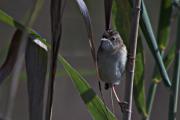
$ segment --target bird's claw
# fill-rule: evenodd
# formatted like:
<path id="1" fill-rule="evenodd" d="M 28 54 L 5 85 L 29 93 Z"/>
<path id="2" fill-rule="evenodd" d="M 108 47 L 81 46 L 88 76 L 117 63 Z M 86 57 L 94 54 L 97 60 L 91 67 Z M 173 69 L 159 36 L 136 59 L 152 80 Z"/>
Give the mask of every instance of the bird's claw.
<path id="1" fill-rule="evenodd" d="M 119 102 L 119 104 L 121 108 L 122 113 L 129 112 L 130 112 L 129 107 L 129 106 L 128 102 L 122 101 L 124 102 Z"/>

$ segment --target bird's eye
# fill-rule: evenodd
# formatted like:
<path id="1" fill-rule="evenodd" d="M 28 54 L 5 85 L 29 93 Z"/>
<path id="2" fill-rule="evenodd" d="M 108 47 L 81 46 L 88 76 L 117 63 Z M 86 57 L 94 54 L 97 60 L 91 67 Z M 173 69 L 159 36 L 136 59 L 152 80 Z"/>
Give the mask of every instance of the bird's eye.
<path id="1" fill-rule="evenodd" d="M 113 37 L 112 36 L 111 41 L 114 41 L 115 39 L 115 37 Z"/>

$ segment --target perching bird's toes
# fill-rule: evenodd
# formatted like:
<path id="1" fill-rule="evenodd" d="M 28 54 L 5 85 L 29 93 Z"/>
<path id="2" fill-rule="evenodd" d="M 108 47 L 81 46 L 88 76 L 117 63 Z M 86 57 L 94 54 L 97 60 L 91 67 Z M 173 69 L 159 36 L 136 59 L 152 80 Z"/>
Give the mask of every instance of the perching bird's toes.
<path id="1" fill-rule="evenodd" d="M 128 102 L 122 101 L 124 102 L 119 102 L 119 104 L 121 108 L 122 113 L 129 112 L 130 112 L 129 107 L 129 106 Z"/>

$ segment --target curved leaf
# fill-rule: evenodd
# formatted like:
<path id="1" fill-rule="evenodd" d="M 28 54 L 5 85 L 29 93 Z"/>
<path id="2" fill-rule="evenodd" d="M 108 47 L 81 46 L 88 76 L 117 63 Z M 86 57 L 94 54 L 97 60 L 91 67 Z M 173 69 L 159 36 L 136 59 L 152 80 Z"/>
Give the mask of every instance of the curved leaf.
<path id="1" fill-rule="evenodd" d="M 47 67 L 47 61 L 48 57 L 47 52 L 47 46 L 43 47 L 41 41 L 39 41 L 31 36 L 30 35 L 26 49 L 25 57 L 25 61 L 28 81 L 27 88 L 28 88 L 29 104 L 29 112 L 30 120 L 43 120 L 43 111 L 44 93 L 45 83 Z"/>
<path id="2" fill-rule="evenodd" d="M 105 110 L 107 110 L 104 106 L 104 104 L 99 97 L 97 97 L 96 93 L 95 96 L 94 95 L 94 93 L 93 91 L 92 93 L 91 89 L 92 90 L 84 79 L 82 79 L 83 78 L 79 76 L 80 74 L 76 71 L 63 60 L 65 59 L 61 59 L 62 62 L 64 62 L 64 64 L 68 67 L 65 69 L 69 70 L 69 69 L 73 71 L 73 74 L 71 75 L 77 75 L 74 77 L 80 78 L 80 79 L 72 80 L 76 81 L 76 82 L 78 85 L 77 87 L 79 88 L 78 91 L 81 92 L 81 96 L 85 91 L 83 90 L 91 90 L 88 93 L 83 94 L 83 99 L 87 104 L 88 108 L 92 115 L 95 120 L 106 120 L 108 115 L 109 119 L 107 120 L 114 120 L 116 119 L 114 115 L 108 110 L 108 113 L 106 113 L 107 111 Z M 27 28 L 18 22 L 16 21 L 19 25 L 15 26 L 14 23 L 11 21 L 15 21 L 14 20 L 12 17 L 8 16 L 8 20 L 11 22 L 9 23 L 10 22 L 5 23 L 11 26 L 17 28 L 15 27 L 19 28 L 23 28 L 23 30 L 28 30 L 26 31 L 34 35 L 35 35 L 36 39 L 37 38 L 43 43 L 49 47 L 47 48 L 50 48 L 49 44 L 40 36 L 35 32 L 32 29 L 28 28 Z M 94 96 L 92 100 L 91 101 L 89 101 L 89 93 L 91 93 L 91 98 Z M 80 85 L 84 89 L 80 89 L 78 86 Z M 3 15 L 7 16 L 4 12 L 3 11 Z M 0 16 L 2 12 L 0 9 Z M 1 17 L 0 17 L 0 20 L 1 22 Z M 78 74 L 74 74 L 74 72 L 76 73 Z M 12 22 L 13 24 L 11 24 Z M 60 58 L 59 59 L 60 61 Z"/>
<path id="3" fill-rule="evenodd" d="M 140 25 L 143 33 L 147 41 L 152 53 L 153 53 L 153 55 L 156 61 L 157 66 L 158 65 L 161 75 L 163 79 L 164 84 L 169 87 L 171 86 L 171 80 L 170 82 L 169 77 L 165 68 L 160 52 L 158 48 L 158 46 L 153 32 L 152 27 L 150 22 L 149 17 L 147 13 L 145 5 L 143 1 L 142 2 L 142 9 L 143 11 L 141 16 Z"/>
<path id="4" fill-rule="evenodd" d="M 105 108 L 105 106 L 103 102 L 101 100 L 95 93 L 93 90 L 86 81 L 81 75 L 81 74 L 76 71 L 61 55 L 59 58 L 59 59 L 64 68 L 67 73 L 71 78 L 75 86 L 83 100 L 92 116 L 94 120 L 116 120 L 115 116 L 110 112 L 108 108 Z"/>
<path id="5" fill-rule="evenodd" d="M 13 27 L 16 28 L 23 30 L 27 28 L 26 27 L 19 23 L 10 16 L 5 13 L 4 11 L 0 10 L 0 21 Z"/>
<path id="6" fill-rule="evenodd" d="M 157 35 L 158 45 L 160 49 L 160 51 L 162 51 L 166 48 L 168 40 L 169 40 L 170 26 L 171 17 L 172 9 L 172 0 L 162 0 L 161 2 L 161 6 L 160 15 L 158 27 L 158 33 Z"/>
<path id="7" fill-rule="evenodd" d="M 76 2 L 81 12 L 85 23 L 88 36 L 89 44 L 90 44 L 91 52 L 93 59 L 93 60 L 96 65 L 96 51 L 93 39 L 93 36 L 91 24 L 91 19 L 89 14 L 88 9 L 84 1 L 85 0 L 76 0 Z"/>
<path id="8" fill-rule="evenodd" d="M 6 79 L 12 71 L 16 61 L 18 52 L 20 45 L 22 38 L 21 40 L 23 32 L 20 30 L 16 30 L 16 32 L 14 34 L 11 42 L 10 45 L 8 52 L 8 54 L 6 58 L 4 63 L 3 64 L 0 68 L 0 84 L 2 83 L 4 79 Z"/>

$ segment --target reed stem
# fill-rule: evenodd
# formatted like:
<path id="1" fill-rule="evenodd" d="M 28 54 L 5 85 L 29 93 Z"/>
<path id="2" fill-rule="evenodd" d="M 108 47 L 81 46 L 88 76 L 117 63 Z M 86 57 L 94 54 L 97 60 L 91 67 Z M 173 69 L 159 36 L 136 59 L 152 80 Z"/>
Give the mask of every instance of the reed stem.
<path id="1" fill-rule="evenodd" d="M 169 108 L 169 120 L 177 120 L 176 113 L 177 113 L 178 99 L 179 88 L 180 74 L 180 33 L 179 35 L 180 29 L 180 15 L 178 15 L 177 22 L 178 22 L 177 25 L 178 23 L 177 27 L 177 31 L 176 46 L 175 64 L 174 65 L 174 72 L 172 84 L 170 95 Z"/>
<path id="2" fill-rule="evenodd" d="M 139 26 L 140 12 L 141 0 L 136 0 L 133 6 L 133 11 L 131 24 L 130 39 L 129 38 L 131 44 L 129 46 L 129 56 L 127 66 L 127 72 L 126 77 L 127 77 L 125 98 L 129 105 L 129 110 L 130 112 L 125 113 L 124 118 L 124 120 L 131 120 L 132 112 L 131 113 L 132 109 L 132 105 L 133 91 L 134 76 L 135 64 L 136 53 L 137 45 L 138 32 Z"/>

